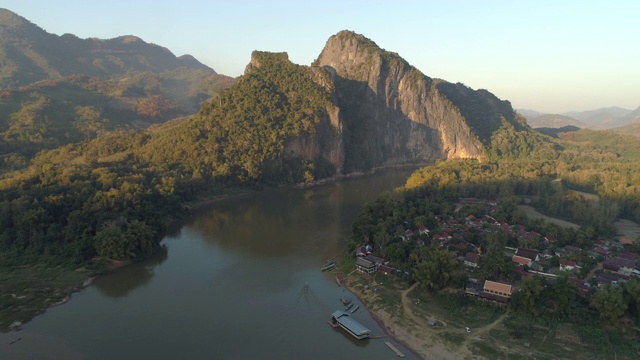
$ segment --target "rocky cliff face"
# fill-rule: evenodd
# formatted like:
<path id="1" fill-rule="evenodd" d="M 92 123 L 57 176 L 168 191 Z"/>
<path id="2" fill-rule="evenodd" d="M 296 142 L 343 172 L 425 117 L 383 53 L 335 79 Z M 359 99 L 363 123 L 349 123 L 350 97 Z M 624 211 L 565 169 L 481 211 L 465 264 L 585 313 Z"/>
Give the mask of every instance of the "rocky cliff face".
<path id="1" fill-rule="evenodd" d="M 403 163 L 423 163 L 437 159 L 454 158 L 483 158 L 485 153 L 483 143 L 485 139 L 473 128 L 482 128 L 483 121 L 495 123 L 503 115 L 499 112 L 504 109 L 507 117 L 513 117 L 513 111 L 508 103 L 504 104 L 498 99 L 488 97 L 460 84 L 455 85 L 427 77 L 394 53 L 382 50 L 375 43 L 361 35 L 348 31 L 343 31 L 331 37 L 314 65 L 323 67 L 330 72 L 335 83 L 336 103 L 343 115 L 345 146 L 345 171 L 371 168 L 375 166 Z M 480 111 L 466 111 L 475 116 L 475 122 L 464 115 L 465 97 L 487 105 L 482 107 L 466 107 Z M 446 96 L 440 89 L 448 91 L 451 96 Z"/>
<path id="2" fill-rule="evenodd" d="M 273 179 L 280 175 L 276 171 L 314 173 L 319 177 L 329 176 L 335 171 L 346 173 L 399 164 L 424 164 L 438 159 L 487 157 L 492 135 L 506 123 L 511 123 L 511 129 L 521 128 L 509 103 L 498 99 L 486 90 L 476 91 L 465 86 L 427 77 L 394 53 L 385 51 L 361 35 L 344 31 L 330 38 L 316 62 L 310 66 L 295 65 L 289 61 L 287 53 L 254 52 L 243 77 L 220 101 L 211 118 L 212 128 L 223 135 L 213 137 L 233 141 L 231 134 L 247 134 L 252 140 L 243 145 L 241 138 L 236 146 L 256 155 L 238 163 L 236 154 L 218 159 L 230 168 L 245 169 L 249 176 L 257 177 L 255 169 L 269 169 Z M 268 144 L 270 151 L 260 150 Z"/>

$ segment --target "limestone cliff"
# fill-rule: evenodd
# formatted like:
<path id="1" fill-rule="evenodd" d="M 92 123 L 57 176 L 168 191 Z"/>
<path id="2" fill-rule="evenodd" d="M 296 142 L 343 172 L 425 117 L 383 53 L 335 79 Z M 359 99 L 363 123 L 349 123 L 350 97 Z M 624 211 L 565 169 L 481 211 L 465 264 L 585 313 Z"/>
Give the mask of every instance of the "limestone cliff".
<path id="1" fill-rule="evenodd" d="M 217 150 L 214 165 L 225 170 L 221 174 L 252 180 L 286 178 L 290 181 L 309 181 L 332 175 L 337 172 L 348 173 L 397 164 L 424 164 L 438 159 L 457 158 L 483 158 L 488 156 L 493 134 L 506 125 L 507 130 L 522 128 L 510 104 L 497 98 L 486 90 L 474 90 L 465 86 L 427 77 L 394 53 L 384 51 L 371 41 L 353 32 L 343 31 L 331 37 L 316 62 L 309 67 L 290 63 L 287 53 L 254 52 L 243 76 L 216 101 L 203 107 L 201 115 L 208 125 L 206 132 L 215 141 Z"/>
<path id="2" fill-rule="evenodd" d="M 436 159 L 453 158 L 482 158 L 486 155 L 483 142 L 488 143 L 488 136 L 481 136 L 478 130 L 483 128 L 483 120 L 486 124 L 500 122 L 504 118 L 513 119 L 514 113 L 509 104 L 502 102 L 486 91 L 479 93 L 460 84 L 455 85 L 427 77 L 396 54 L 382 50 L 375 43 L 361 35 L 348 31 L 343 31 L 331 37 L 314 65 L 323 67 L 331 73 L 334 81 L 337 104 L 343 114 L 345 145 L 345 171 L 364 169 L 376 166 L 403 163 L 421 163 Z M 484 106 L 464 103 L 467 99 L 479 102 Z M 470 121 L 471 114 L 475 121 Z"/>

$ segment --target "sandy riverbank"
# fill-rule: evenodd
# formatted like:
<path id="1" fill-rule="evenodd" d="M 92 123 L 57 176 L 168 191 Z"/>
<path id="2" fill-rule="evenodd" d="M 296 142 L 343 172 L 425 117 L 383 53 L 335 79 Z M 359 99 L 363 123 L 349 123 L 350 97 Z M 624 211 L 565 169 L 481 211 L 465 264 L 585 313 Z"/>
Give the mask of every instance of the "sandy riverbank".
<path id="1" fill-rule="evenodd" d="M 365 282 L 369 283 L 372 279 L 368 278 L 364 279 L 362 274 L 353 272 L 347 275 L 343 285 L 357 297 L 365 306 L 372 316 L 388 334 L 391 338 L 407 347 L 417 356 L 423 359 L 437 359 L 452 360 L 464 358 L 475 358 L 466 346 L 450 348 L 439 338 L 432 327 L 428 325 L 427 320 L 413 314 L 411 310 L 407 295 L 414 287 L 401 291 L 403 300 L 400 308 L 392 312 L 378 304 L 379 296 L 374 290 L 377 284 L 371 281 L 367 290 L 361 285 Z"/>

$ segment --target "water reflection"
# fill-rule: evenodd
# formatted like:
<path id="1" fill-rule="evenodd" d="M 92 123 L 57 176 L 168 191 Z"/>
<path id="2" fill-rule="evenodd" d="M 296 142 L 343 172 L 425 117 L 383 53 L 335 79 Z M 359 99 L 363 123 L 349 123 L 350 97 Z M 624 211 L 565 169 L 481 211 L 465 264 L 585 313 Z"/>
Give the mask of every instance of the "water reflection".
<path id="1" fill-rule="evenodd" d="M 136 263 L 119 270 L 110 276 L 100 277 L 94 283 L 95 288 L 102 294 L 112 298 L 118 298 L 126 296 L 133 290 L 150 282 L 154 275 L 154 269 L 168 259 L 168 250 L 166 245 L 162 244 L 154 255 L 143 263 Z"/>
<path id="2" fill-rule="evenodd" d="M 26 325 L 22 333 L 55 338 L 66 348 L 88 359 L 300 359 L 387 359 L 392 356 L 382 341 L 357 341 L 343 331 L 333 329 L 326 323 L 332 312 L 342 307 L 338 299 L 350 295 L 335 283 L 335 273 L 321 272 L 320 268 L 325 262 L 343 251 L 345 239 L 362 205 L 374 199 L 380 192 L 401 184 L 408 174 L 395 171 L 366 179 L 361 178 L 306 190 L 281 189 L 218 202 L 200 212 L 163 240 L 164 247 L 151 259 L 122 269 L 95 281 L 94 285 L 73 296 L 69 303 L 53 309 Z M 352 316 L 377 335 L 384 331 L 363 308 Z M 47 346 L 44 341 L 24 339 L 16 344 L 42 354 Z M 58 350 L 61 355 L 51 357 L 63 359 L 72 357 Z M 309 289 L 306 293 L 301 292 L 306 283 Z"/>

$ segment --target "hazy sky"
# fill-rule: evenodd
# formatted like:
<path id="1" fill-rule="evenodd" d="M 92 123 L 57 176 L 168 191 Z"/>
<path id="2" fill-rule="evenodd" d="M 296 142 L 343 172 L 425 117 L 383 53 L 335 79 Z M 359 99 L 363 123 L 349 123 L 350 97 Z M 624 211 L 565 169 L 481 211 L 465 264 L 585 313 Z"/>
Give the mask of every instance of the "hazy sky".
<path id="1" fill-rule="evenodd" d="M 634 109 L 640 106 L 640 0 L 579 1 L 560 0 L 466 1 L 399 1 L 317 0 L 313 1 L 183 0 L 178 1 L 158 0 L 0 0 L 0 7 L 7 8 L 51 33 L 58 34 L 71 33 L 81 37 L 111 38 L 123 35 L 136 35 L 144 40 L 167 48 L 177 55 L 190 54 L 220 73 L 232 76 L 241 75 L 253 50 L 286 51 L 293 62 L 307 66 L 318 56 L 330 36 L 344 29 L 353 30 L 371 39 L 384 49 L 396 52 L 428 76 L 463 83 L 475 89 L 484 88 L 511 102 L 515 108 L 527 108 L 545 112 L 561 112 L 615 106 Z"/>

